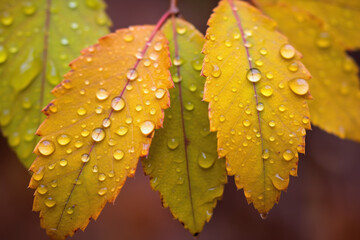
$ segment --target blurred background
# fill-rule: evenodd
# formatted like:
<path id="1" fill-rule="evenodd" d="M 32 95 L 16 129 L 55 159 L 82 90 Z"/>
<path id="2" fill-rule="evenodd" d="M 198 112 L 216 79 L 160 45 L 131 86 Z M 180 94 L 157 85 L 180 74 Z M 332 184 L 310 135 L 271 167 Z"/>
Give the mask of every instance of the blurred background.
<path id="1" fill-rule="evenodd" d="M 316 240 L 360 239 L 360 144 L 349 141 L 341 140 L 314 127 L 312 131 L 308 132 L 307 140 L 306 157 L 301 156 L 299 163 L 298 177 L 292 177 L 288 191 L 281 196 L 280 205 L 273 208 L 266 220 L 262 220 L 252 206 L 248 206 L 242 191 L 237 191 L 232 177 L 226 186 L 223 198 L 215 209 L 213 217 L 198 237 L 199 240 L 265 239 L 299 239 Z M 78 231 L 72 239 L 90 239 L 169 240 L 190 240 L 194 238 L 186 231 L 178 221 L 174 220 L 169 210 L 162 207 L 158 193 L 151 190 L 148 178 L 144 175 L 140 164 L 134 178 L 128 180 L 118 197 L 114 205 L 108 204 L 96 222 L 92 220 L 85 232 Z M 48 239 L 44 230 L 40 228 L 38 213 L 32 212 L 33 190 L 27 188 L 30 176 L 7 145 L 5 140 L 0 136 L 0 152 L 2 156 L 0 162 L 0 197 L 0 238 L 9 240 L 16 239 Z M 107 0 L 109 7 L 108 12 L 113 22 L 112 30 L 138 24 L 154 24 L 167 9 L 169 4 L 169 0 Z M 191 22 L 204 33 L 209 15 L 217 3 L 217 0 L 178 0 L 183 17 Z M 354 52 L 353 56 L 360 62 L 360 54 Z"/>

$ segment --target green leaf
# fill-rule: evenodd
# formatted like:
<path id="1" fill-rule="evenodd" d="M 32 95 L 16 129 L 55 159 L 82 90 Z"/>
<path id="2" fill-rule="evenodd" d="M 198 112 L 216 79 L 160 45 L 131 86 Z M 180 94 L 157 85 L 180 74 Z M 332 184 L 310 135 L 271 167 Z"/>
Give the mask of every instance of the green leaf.
<path id="1" fill-rule="evenodd" d="M 203 56 L 201 52 L 204 41 L 203 36 L 189 23 L 180 19 L 171 19 L 164 25 L 163 30 L 169 41 L 171 56 L 173 60 L 173 65 L 170 69 L 175 83 L 175 89 L 170 89 L 171 107 L 165 111 L 164 128 L 157 130 L 147 159 L 143 159 L 144 172 L 150 176 L 153 189 L 160 192 L 164 206 L 169 208 L 173 215 L 193 234 L 199 233 L 206 222 L 210 220 L 212 213 L 217 201 L 223 195 L 223 186 L 226 182 L 226 173 L 224 160 L 217 157 L 216 146 L 216 135 L 209 132 L 208 104 L 202 101 L 203 94 L 204 78 L 200 76 Z M 178 46 L 179 55 L 176 54 L 175 45 Z"/>
<path id="2" fill-rule="evenodd" d="M 22 2 L 12 0 L 0 2 L 0 80 L 0 122 L 4 136 L 8 138 L 8 142 L 17 154 L 20 160 L 28 168 L 36 157 L 32 152 L 39 138 L 34 135 L 37 128 L 44 119 L 44 115 L 40 111 L 53 97 L 50 92 L 60 81 L 63 75 L 69 70 L 68 62 L 79 55 L 80 50 L 96 41 L 101 36 L 107 33 L 110 22 L 104 11 L 105 5 L 101 0 L 67 1 L 38 0 Z"/>

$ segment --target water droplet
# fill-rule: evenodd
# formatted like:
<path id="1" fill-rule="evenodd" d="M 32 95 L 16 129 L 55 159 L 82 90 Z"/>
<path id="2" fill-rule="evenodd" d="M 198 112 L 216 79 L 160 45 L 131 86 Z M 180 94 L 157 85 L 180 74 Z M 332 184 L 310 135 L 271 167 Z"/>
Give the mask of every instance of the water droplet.
<path id="1" fill-rule="evenodd" d="M 270 154 L 268 149 L 266 149 L 263 151 L 262 158 L 266 160 L 267 159 L 270 157 Z"/>
<path id="2" fill-rule="evenodd" d="M 102 188 L 98 191 L 98 195 L 100 196 L 104 196 L 107 192 L 107 188 L 105 187 L 103 188 Z"/>
<path id="3" fill-rule="evenodd" d="M 267 85 L 263 87 L 262 86 L 261 91 L 260 89 L 262 95 L 266 97 L 268 97 L 272 96 L 273 92 L 273 90 L 271 86 Z"/>
<path id="4" fill-rule="evenodd" d="M 259 70 L 256 68 L 250 68 L 252 69 L 248 70 L 247 74 L 247 78 L 249 81 L 254 83 L 259 81 L 261 78 L 261 74 L 260 70 Z"/>
<path id="5" fill-rule="evenodd" d="M 86 110 L 85 108 L 81 107 L 77 110 L 78 115 L 81 116 L 85 115 L 87 111 Z"/>
<path id="6" fill-rule="evenodd" d="M 106 119 L 103 119 L 102 125 L 104 128 L 108 128 L 111 124 L 111 120 L 108 118 L 104 118 Z"/>
<path id="7" fill-rule="evenodd" d="M 68 163 L 66 159 L 61 159 L 59 162 L 60 166 L 64 167 L 67 166 Z"/>
<path id="8" fill-rule="evenodd" d="M 92 139 L 97 142 L 98 142 L 102 141 L 105 137 L 105 131 L 101 128 L 95 128 L 92 133 Z"/>
<path id="9" fill-rule="evenodd" d="M 183 59 L 178 56 L 174 58 L 173 61 L 174 66 L 181 66 L 183 63 L 184 62 Z"/>
<path id="10" fill-rule="evenodd" d="M 211 74 L 211 75 L 216 78 L 220 77 L 221 73 L 222 73 L 220 68 L 218 67 L 220 66 L 214 65 L 213 64 L 213 68 Z"/>
<path id="11" fill-rule="evenodd" d="M 268 213 L 260 213 L 260 217 L 264 220 L 267 219 Z"/>
<path id="12" fill-rule="evenodd" d="M 264 110 L 264 106 L 263 103 L 258 103 L 256 107 L 256 109 L 260 112 Z"/>
<path id="13" fill-rule="evenodd" d="M 13 18 L 9 13 L 5 12 L 3 12 L 0 21 L 1 19 L 1 23 L 5 26 L 10 26 L 13 22 L 14 19 Z"/>
<path id="14" fill-rule="evenodd" d="M 325 49 L 330 47 L 331 45 L 331 39 L 329 33 L 325 32 L 321 32 L 317 38 L 316 41 L 316 46 L 322 49 Z"/>
<path id="15" fill-rule="evenodd" d="M 224 122 L 226 120 L 224 115 L 220 115 L 219 120 L 220 122 Z"/>
<path id="16" fill-rule="evenodd" d="M 202 59 L 197 59 L 193 61 L 192 62 L 192 66 L 195 71 L 201 71 L 202 67 Z"/>
<path id="17" fill-rule="evenodd" d="M 294 47 L 293 46 L 289 44 L 286 44 L 281 47 L 280 52 L 281 56 L 285 59 L 291 59 L 295 56 L 296 52 Z"/>
<path id="18" fill-rule="evenodd" d="M 4 63 L 7 59 L 8 55 L 6 49 L 5 50 L 4 46 L 0 45 L 0 64 Z"/>
<path id="19" fill-rule="evenodd" d="M 102 12 L 100 12 L 96 17 L 96 23 L 100 25 L 101 26 L 103 26 L 107 24 L 108 23 L 108 19 L 106 15 L 107 14 L 105 14 Z"/>
<path id="20" fill-rule="evenodd" d="M 285 105 L 280 105 L 278 108 L 280 112 L 284 112 L 286 109 Z"/>
<path id="21" fill-rule="evenodd" d="M 307 81 L 303 79 L 299 78 L 295 79 L 293 79 L 287 82 L 289 87 L 295 94 L 300 95 L 304 95 L 308 93 L 309 89 L 309 85 Z"/>
<path id="22" fill-rule="evenodd" d="M 134 36 L 130 33 L 126 34 L 125 34 L 123 38 L 125 42 L 132 42 L 134 40 Z"/>
<path id="23" fill-rule="evenodd" d="M 52 199 L 54 198 L 50 197 L 47 197 L 49 198 L 46 198 L 44 202 L 47 207 L 51 208 L 55 206 L 56 205 L 56 201 Z"/>
<path id="24" fill-rule="evenodd" d="M 109 95 L 109 93 L 104 89 L 103 88 L 99 89 L 96 93 L 96 95 L 97 99 L 101 101 L 107 99 Z"/>
<path id="25" fill-rule="evenodd" d="M 187 28 L 183 26 L 179 26 L 176 28 L 176 32 L 181 35 L 185 34 L 187 32 Z"/>
<path id="26" fill-rule="evenodd" d="M 289 161 L 293 159 L 294 157 L 294 155 L 292 151 L 290 150 L 286 150 L 285 152 L 284 150 L 283 156 L 284 160 Z"/>
<path id="27" fill-rule="evenodd" d="M 101 172 L 98 176 L 98 180 L 102 182 L 106 179 L 106 175 L 102 173 Z"/>
<path id="28" fill-rule="evenodd" d="M 146 121 L 142 123 L 141 122 L 140 129 L 142 134 L 146 136 L 147 136 L 153 132 L 155 127 L 154 123 L 150 121 Z"/>
<path id="29" fill-rule="evenodd" d="M 177 139 L 175 138 L 169 138 L 167 144 L 169 149 L 173 150 L 177 148 L 179 145 L 179 143 Z"/>
<path id="30" fill-rule="evenodd" d="M 165 96 L 166 92 L 166 90 L 161 88 L 158 88 L 155 92 L 155 96 L 157 99 L 161 99 Z"/>
<path id="31" fill-rule="evenodd" d="M 155 52 L 156 51 L 161 51 L 163 48 L 163 44 L 160 42 L 156 42 L 154 45 Z"/>
<path id="32" fill-rule="evenodd" d="M 66 213 L 70 215 L 73 214 L 74 211 L 72 207 L 68 207 L 70 208 L 67 208 Z"/>
<path id="33" fill-rule="evenodd" d="M 122 110 L 125 106 L 125 101 L 120 97 L 116 97 L 112 100 L 111 105 L 114 111 L 118 111 Z"/>
<path id="34" fill-rule="evenodd" d="M 142 105 L 138 104 L 135 108 L 135 110 L 139 112 L 140 111 L 143 109 Z"/>
<path id="35" fill-rule="evenodd" d="M 124 136 L 128 131 L 128 127 L 124 126 L 120 126 L 116 132 L 114 132 L 120 136 Z"/>
<path id="36" fill-rule="evenodd" d="M 24 14 L 28 16 L 33 15 L 36 11 L 36 6 L 31 2 L 28 1 L 23 3 L 23 7 L 22 9 Z"/>
<path id="37" fill-rule="evenodd" d="M 302 121 L 304 124 L 308 124 L 309 122 L 309 117 L 304 117 L 302 120 Z"/>
<path id="38" fill-rule="evenodd" d="M 113 155 L 114 159 L 119 160 L 123 159 L 124 155 L 124 152 L 118 149 L 114 151 Z"/>
<path id="39" fill-rule="evenodd" d="M 90 158 L 89 154 L 86 154 L 86 153 L 81 156 L 81 161 L 84 163 L 88 162 L 90 159 Z"/>
<path id="40" fill-rule="evenodd" d="M 55 151 L 55 147 L 53 143 L 54 142 L 52 142 L 48 140 L 45 140 L 41 142 L 40 143 L 38 147 L 39 152 L 43 155 L 45 156 L 49 156 L 50 155 Z"/>
<path id="41" fill-rule="evenodd" d="M 226 40 L 225 43 L 226 48 L 227 47 L 231 47 L 232 45 L 231 41 L 230 40 Z"/>
<path id="42" fill-rule="evenodd" d="M 195 107 L 193 103 L 191 102 L 186 102 L 184 107 L 185 107 L 186 110 L 190 111 L 194 110 L 194 106 Z"/>
<path id="43" fill-rule="evenodd" d="M 243 124 L 245 127 L 249 127 L 251 124 L 251 123 L 248 119 L 244 119 L 246 120 L 243 120 Z"/>
<path id="44" fill-rule="evenodd" d="M 37 187 L 37 192 L 42 195 L 46 194 L 48 191 L 47 187 L 46 186 L 41 184 L 42 185 L 39 185 L 38 189 Z"/>
<path id="45" fill-rule="evenodd" d="M 65 46 L 69 45 L 69 40 L 66 38 L 64 37 L 60 39 L 60 41 L 61 45 Z"/>
<path id="46" fill-rule="evenodd" d="M 62 134 L 57 137 L 57 141 L 60 145 L 64 146 L 68 144 L 71 140 L 71 139 L 68 135 L 64 134 Z"/>
<path id="47" fill-rule="evenodd" d="M 178 73 L 176 73 L 176 74 L 172 76 L 173 81 L 174 83 L 178 83 L 181 82 L 182 79 L 181 76 L 180 77 Z"/>
<path id="48" fill-rule="evenodd" d="M 201 168 L 207 169 L 211 167 L 214 163 L 216 159 L 216 157 L 210 154 L 204 152 L 200 152 L 198 156 L 198 163 Z"/>
<path id="49" fill-rule="evenodd" d="M 265 56 L 265 54 L 266 56 L 268 52 L 267 51 L 265 48 L 261 48 L 259 51 L 261 55 Z"/>
<path id="50" fill-rule="evenodd" d="M 137 71 L 134 69 L 129 69 L 127 73 L 127 79 L 130 81 L 136 80 L 137 76 L 138 78 L 138 74 Z"/>
<path id="51" fill-rule="evenodd" d="M 87 137 L 90 133 L 90 131 L 86 129 L 83 129 L 81 133 L 82 138 L 83 137 Z"/>
<path id="52" fill-rule="evenodd" d="M 68 2 L 68 7 L 72 9 L 74 9 L 78 7 L 78 3 L 75 1 L 72 1 Z"/>
<path id="53" fill-rule="evenodd" d="M 288 70 L 292 72 L 294 72 L 298 71 L 299 66 L 297 66 L 299 65 L 295 62 L 292 63 L 288 65 Z"/>
<path id="54" fill-rule="evenodd" d="M 189 87 L 189 89 L 191 92 L 195 92 L 197 90 L 197 86 L 196 85 L 192 83 Z"/>
<path id="55" fill-rule="evenodd" d="M 272 120 L 268 123 L 270 127 L 275 127 L 276 124 L 274 120 Z"/>

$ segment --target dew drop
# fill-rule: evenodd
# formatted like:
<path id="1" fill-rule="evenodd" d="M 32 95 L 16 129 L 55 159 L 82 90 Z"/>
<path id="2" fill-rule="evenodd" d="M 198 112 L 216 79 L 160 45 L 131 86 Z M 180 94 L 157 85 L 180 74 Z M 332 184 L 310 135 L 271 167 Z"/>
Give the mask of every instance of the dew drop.
<path id="1" fill-rule="evenodd" d="M 288 70 L 292 72 L 297 72 L 299 67 L 297 63 L 295 62 L 292 63 L 288 65 Z"/>
<path id="2" fill-rule="evenodd" d="M 206 169 L 210 168 L 214 163 L 216 159 L 214 156 L 204 152 L 200 152 L 198 156 L 198 163 L 201 168 Z"/>
<path id="3" fill-rule="evenodd" d="M 108 118 L 104 118 L 106 119 L 103 119 L 102 125 L 104 128 L 108 128 L 111 124 L 111 120 Z"/>
<path id="4" fill-rule="evenodd" d="M 216 78 L 220 77 L 221 73 L 222 73 L 220 68 L 218 67 L 220 66 L 214 65 L 213 64 L 213 68 L 211 72 L 211 75 Z"/>
<path id="5" fill-rule="evenodd" d="M 37 187 L 37 192 L 42 195 L 46 194 L 48 191 L 47 187 L 46 186 L 41 184 L 42 185 L 39 185 L 38 189 Z"/>
<path id="6" fill-rule="evenodd" d="M 265 48 L 261 48 L 259 51 L 261 55 L 265 56 L 265 54 L 266 56 L 268 52 Z"/>
<path id="7" fill-rule="evenodd" d="M 22 9 L 24 14 L 28 16 L 29 16 L 33 15 L 36 11 L 36 6 L 31 2 L 25 2 L 23 3 L 23 7 Z"/>
<path id="8" fill-rule="evenodd" d="M 112 100 L 111 105 L 114 111 L 118 111 L 122 110 L 125 106 L 125 101 L 120 97 L 116 97 Z"/>
<path id="9" fill-rule="evenodd" d="M 220 115 L 219 120 L 220 122 L 224 122 L 226 120 L 224 115 Z"/>
<path id="10" fill-rule="evenodd" d="M 124 152 L 118 149 L 114 151 L 113 156 L 115 160 L 119 160 L 123 159 L 124 155 Z"/>
<path id="11" fill-rule="evenodd" d="M 140 111 L 143 109 L 142 105 L 138 104 L 135 108 L 135 110 L 139 112 Z"/>
<path id="12" fill-rule="evenodd" d="M 184 104 L 186 105 L 184 106 L 186 110 L 190 111 L 194 110 L 194 106 L 195 107 L 193 103 L 192 102 L 188 102 Z"/>
<path id="13" fill-rule="evenodd" d="M 331 39 L 329 33 L 325 32 L 321 32 L 317 38 L 316 41 L 316 46 L 322 49 L 325 49 L 330 47 L 331 45 Z"/>
<path id="14" fill-rule="evenodd" d="M 101 128 L 95 128 L 92 133 L 92 139 L 97 142 L 98 142 L 102 141 L 105 137 L 105 131 Z"/>
<path id="15" fill-rule="evenodd" d="M 292 151 L 290 150 L 286 150 L 285 152 L 284 150 L 283 156 L 284 160 L 289 161 L 293 159 L 294 157 L 294 155 Z"/>
<path id="16" fill-rule="evenodd" d="M 270 157 L 270 154 L 268 149 L 266 149 L 263 151 L 262 158 L 266 160 L 267 159 Z"/>
<path id="17" fill-rule="evenodd" d="M 260 213 L 260 217 L 264 220 L 267 219 L 268 213 Z"/>
<path id="18" fill-rule="evenodd" d="M 52 197 L 47 197 L 49 198 L 46 198 L 44 202 L 46 206 L 46 207 L 51 208 L 55 206 L 56 205 L 56 201 L 55 200 L 54 201 Z"/>
<path id="19" fill-rule="evenodd" d="M 98 195 L 100 196 L 104 196 L 107 192 L 107 188 L 105 187 L 103 188 L 102 188 L 98 191 Z"/>
<path id="20" fill-rule="evenodd" d="M 256 107 L 257 111 L 261 112 L 262 111 L 264 110 L 264 106 L 263 103 L 258 103 Z"/>
<path id="21" fill-rule="evenodd" d="M 196 85 L 192 83 L 189 87 L 189 89 L 191 92 L 195 92 L 197 90 L 197 86 Z"/>
<path id="22" fill-rule="evenodd" d="M 273 92 L 273 90 L 271 86 L 267 85 L 263 87 L 262 86 L 261 91 L 260 89 L 262 95 L 266 97 L 268 97 L 272 96 Z"/>
<path id="23" fill-rule="evenodd" d="M 161 99 L 165 96 L 166 92 L 166 90 L 161 88 L 159 88 L 155 91 L 155 95 L 156 99 Z"/>
<path id="24" fill-rule="evenodd" d="M 123 38 L 125 42 L 132 42 L 134 40 L 134 36 L 132 34 L 128 33 L 129 34 L 125 34 Z"/>
<path id="25" fill-rule="evenodd" d="M 9 13 L 5 12 L 3 12 L 3 13 L 0 20 L 1 20 L 2 25 L 6 26 L 10 26 L 13 22 L 14 19 L 13 18 Z"/>
<path id="26" fill-rule="evenodd" d="M 70 208 L 67 208 L 66 213 L 70 215 L 73 214 L 74 211 L 72 207 L 68 207 Z"/>
<path id="27" fill-rule="evenodd" d="M 153 132 L 155 127 L 154 123 L 150 121 L 146 121 L 142 123 L 141 122 L 140 129 L 142 134 L 146 136 L 147 136 Z"/>
<path id="28" fill-rule="evenodd" d="M 98 180 L 102 182 L 106 179 L 106 175 L 102 173 L 101 172 L 98 176 Z"/>
<path id="29" fill-rule="evenodd" d="M 127 73 L 127 79 L 130 81 L 136 80 L 137 76 L 138 78 L 138 74 L 137 71 L 134 69 L 129 69 Z"/>
<path id="30" fill-rule="evenodd" d="M 248 80 L 253 83 L 258 82 L 261 78 L 261 74 L 260 70 L 259 70 L 256 68 L 250 68 L 252 69 L 248 70 L 247 75 L 246 75 Z"/>
<path id="31" fill-rule="evenodd" d="M 174 150 L 179 146 L 179 143 L 177 139 L 175 138 L 171 138 L 169 139 L 168 140 L 167 145 L 169 149 Z"/>
<path id="32" fill-rule="evenodd" d="M 193 61 L 192 62 L 192 66 L 195 71 L 200 71 L 202 68 L 202 61 L 201 59 L 197 59 Z"/>
<path id="33" fill-rule="evenodd" d="M 251 124 L 251 123 L 248 119 L 244 119 L 246 120 L 243 120 L 243 124 L 245 127 L 249 127 Z"/>
<path id="34" fill-rule="evenodd" d="M 187 28 L 183 26 L 179 26 L 176 28 L 176 32 L 181 35 L 185 34 L 187 32 Z"/>
<path id="35" fill-rule="evenodd" d="M 59 161 L 59 165 L 63 167 L 67 166 L 68 163 L 66 159 L 62 159 Z"/>
<path id="36" fill-rule="evenodd" d="M 183 59 L 178 56 L 179 57 L 175 57 L 173 60 L 174 67 L 175 66 L 181 66 L 183 63 L 184 62 Z"/>
<path id="37" fill-rule="evenodd" d="M 102 101 L 108 98 L 109 94 L 105 89 L 102 88 L 100 89 L 96 92 L 96 96 L 98 100 Z"/>
<path id="38" fill-rule="evenodd" d="M 295 55 L 296 52 L 294 47 L 289 44 L 286 44 L 281 47 L 280 52 L 281 56 L 285 59 L 292 59 Z"/>
<path id="39" fill-rule="evenodd" d="M 48 140 L 45 140 L 41 142 L 40 143 L 38 147 L 39 152 L 43 155 L 45 156 L 49 156 L 50 155 L 55 151 L 55 147 L 53 143 L 54 142 L 52 142 Z"/>
<path id="40" fill-rule="evenodd" d="M 64 146 L 68 144 L 71 140 L 71 139 L 68 135 L 64 134 L 62 134 L 57 137 L 57 141 L 60 145 Z"/>
<path id="41" fill-rule="evenodd" d="M 90 158 L 89 154 L 86 154 L 86 153 L 81 156 L 81 161 L 84 163 L 88 162 L 90 159 Z"/>
<path id="42" fill-rule="evenodd" d="M 120 136 L 124 136 L 128 131 L 128 127 L 124 126 L 120 126 L 118 129 L 117 131 L 116 129 L 116 134 L 118 134 Z"/>
<path id="43" fill-rule="evenodd" d="M 309 89 L 309 85 L 307 81 L 303 79 L 299 78 L 295 79 L 293 79 L 287 82 L 289 87 L 295 94 L 300 95 L 304 95 L 308 93 Z"/>
<path id="44" fill-rule="evenodd" d="M 272 120 L 268 123 L 270 127 L 275 127 L 276 124 L 274 120 Z"/>
<path id="45" fill-rule="evenodd" d="M 81 107 L 77 110 L 77 114 L 80 116 L 84 116 L 86 113 L 87 112 L 85 108 Z"/>

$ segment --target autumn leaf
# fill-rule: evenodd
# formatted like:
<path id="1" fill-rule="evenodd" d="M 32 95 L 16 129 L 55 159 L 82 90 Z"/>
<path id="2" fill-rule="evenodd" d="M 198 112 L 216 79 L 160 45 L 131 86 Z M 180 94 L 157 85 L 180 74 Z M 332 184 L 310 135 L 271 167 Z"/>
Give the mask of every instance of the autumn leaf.
<path id="1" fill-rule="evenodd" d="M 322 19 L 317 17 L 314 12 L 310 12 L 302 8 L 292 6 L 283 3 L 279 4 L 268 4 L 268 2 L 261 5 L 264 11 L 273 18 L 278 21 L 280 30 L 288 36 L 291 43 L 297 48 L 301 50 L 304 55 L 303 62 L 311 72 L 313 76 L 310 86 L 314 100 L 309 103 L 312 123 L 328 132 L 343 138 L 360 141 L 360 120 L 359 116 L 360 108 L 360 93 L 358 72 L 358 68 L 355 62 L 346 52 L 341 42 L 342 40 L 338 32 L 328 26 Z M 360 44 L 359 38 L 353 38 L 354 43 Z M 289 69 L 293 71 L 299 70 L 289 65 Z M 342 29 L 346 29 L 345 25 Z"/>
<path id="2" fill-rule="evenodd" d="M 56 1 L 46 0 L 23 1 L 8 0 L 0 2 L 0 39 L 0 76 L 1 80 L 0 95 L 0 122 L 4 136 L 8 138 L 8 142 L 17 154 L 20 160 L 28 168 L 36 157 L 32 152 L 39 138 L 35 136 L 35 131 L 44 118 L 41 109 L 53 98 L 49 91 L 61 81 L 62 77 L 69 69 L 68 62 L 77 56 L 81 49 L 92 44 L 100 37 L 107 33 L 110 22 L 104 11 L 104 3 L 100 0 L 72 1 Z"/>
<path id="3" fill-rule="evenodd" d="M 311 17 L 320 19 L 323 25 L 323 30 L 330 32 L 334 35 L 340 44 L 347 49 L 351 50 L 360 49 L 360 40 L 359 42 L 360 34 L 360 1 L 356 0 L 285 0 L 254 0 L 263 4 L 286 3 L 284 4 L 289 4 L 298 9 L 305 10 Z M 280 27 L 285 23 L 279 22 Z M 324 34 L 318 37 L 324 37 Z M 277 13 L 271 13 L 272 15 Z"/>
<path id="4" fill-rule="evenodd" d="M 155 28 L 148 26 L 137 26 L 119 30 L 100 39 L 99 43 L 82 51 L 82 55 L 70 64 L 72 70 L 65 75 L 65 80 L 52 91 L 56 98 L 43 110 L 48 116 L 36 132 L 42 137 L 35 150 L 37 157 L 31 168 L 33 174 L 30 184 L 31 188 L 36 189 L 33 210 L 40 211 L 41 225 L 52 239 L 63 239 L 79 228 L 84 230 L 91 217 L 96 219 L 107 201 L 113 202 L 124 184 L 127 177 L 133 177 L 140 156 L 147 155 L 154 129 L 162 126 L 163 110 L 169 106 L 168 88 L 173 86 L 169 72 L 170 62 L 166 38 Z"/>
<path id="5" fill-rule="evenodd" d="M 216 137 L 214 133 L 210 133 L 207 112 L 208 104 L 202 101 L 203 94 L 204 78 L 200 76 L 203 56 L 201 52 L 204 41 L 202 34 L 195 29 L 193 25 L 184 20 L 177 18 L 168 20 L 162 29 L 169 41 L 170 51 L 173 61 L 173 65 L 170 69 L 175 83 L 175 88 L 170 90 L 171 102 L 171 107 L 165 111 L 164 129 L 157 129 L 148 159 L 143 159 L 144 172 L 150 176 L 152 188 L 160 192 L 164 206 L 169 208 L 173 215 L 193 234 L 201 232 L 205 222 L 209 221 L 217 201 L 223 195 L 223 185 L 226 181 L 225 163 L 223 159 L 217 159 L 216 144 Z"/>
<path id="6" fill-rule="evenodd" d="M 209 109 L 210 127 L 211 131 L 217 131 L 218 145 L 218 153 L 220 157 L 226 157 L 226 167 L 229 175 L 235 175 L 235 182 L 238 188 L 242 188 L 249 203 L 253 203 L 263 218 L 279 199 L 281 192 L 287 189 L 290 175 L 297 176 L 298 152 L 304 153 L 304 149 L 306 129 L 310 128 L 308 107 L 306 100 L 310 98 L 308 80 L 311 76 L 300 61 L 301 56 L 288 42 L 286 38 L 277 31 L 275 22 L 261 14 L 258 10 L 245 2 L 228 0 L 221 0 L 210 19 L 203 51 L 206 55 L 204 60 L 203 73 L 207 78 L 205 87 L 204 100 L 210 102 Z M 300 69 L 296 72 L 289 71 L 288 67 L 290 63 Z"/>

